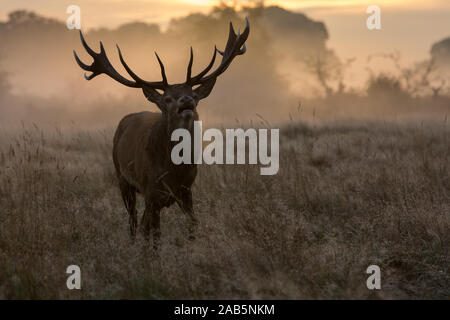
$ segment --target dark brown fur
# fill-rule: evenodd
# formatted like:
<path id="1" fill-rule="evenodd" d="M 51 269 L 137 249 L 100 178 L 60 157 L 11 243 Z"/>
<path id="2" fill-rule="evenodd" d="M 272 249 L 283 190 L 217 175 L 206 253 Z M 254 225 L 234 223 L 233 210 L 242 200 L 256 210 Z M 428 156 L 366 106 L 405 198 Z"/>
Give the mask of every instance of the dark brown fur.
<path id="1" fill-rule="evenodd" d="M 167 128 L 167 120 L 161 113 L 141 112 L 128 115 L 121 120 L 114 136 L 113 159 L 123 199 L 130 216 L 130 233 L 135 237 L 137 225 L 136 192 L 142 193 L 145 200 L 145 210 L 141 222 L 145 236 L 149 237 L 150 228 L 154 230 L 154 240 L 157 245 L 159 237 L 160 210 L 177 202 L 181 208 L 190 218 L 193 226 L 197 221 L 194 215 L 191 187 L 197 174 L 197 168 L 195 164 L 190 165 L 186 164 L 177 165 L 173 164 L 170 158 L 170 154 L 173 143 L 170 138 Z"/>

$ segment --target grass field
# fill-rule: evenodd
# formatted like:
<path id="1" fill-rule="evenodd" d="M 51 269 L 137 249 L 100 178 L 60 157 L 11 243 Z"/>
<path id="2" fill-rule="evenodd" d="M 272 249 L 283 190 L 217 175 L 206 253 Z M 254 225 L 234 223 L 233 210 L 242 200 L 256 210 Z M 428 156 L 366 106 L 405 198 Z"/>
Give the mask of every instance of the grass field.
<path id="1" fill-rule="evenodd" d="M 158 258 L 145 244 L 141 234 L 133 245 L 128 235 L 128 218 L 121 200 L 111 158 L 113 128 L 105 130 L 70 128 L 41 129 L 33 126 L 13 129 L 0 128 L 0 298 L 99 299 L 230 298 L 363 298 L 450 298 L 450 125 L 445 121 L 426 124 L 371 123 L 355 122 L 316 125 L 290 124 L 281 129 L 280 172 L 274 176 L 259 176 L 259 166 L 230 165 L 200 166 L 194 189 L 194 204 L 200 223 L 196 240 L 188 241 L 187 219 L 175 205 L 164 211 L 161 218 L 162 245 Z M 67 290 L 65 269 L 73 263 L 81 267 L 82 290 Z M 372 264 L 380 265 L 382 290 L 371 291 L 366 288 L 366 268 Z M 142 200 L 138 209 L 142 214 Z"/>

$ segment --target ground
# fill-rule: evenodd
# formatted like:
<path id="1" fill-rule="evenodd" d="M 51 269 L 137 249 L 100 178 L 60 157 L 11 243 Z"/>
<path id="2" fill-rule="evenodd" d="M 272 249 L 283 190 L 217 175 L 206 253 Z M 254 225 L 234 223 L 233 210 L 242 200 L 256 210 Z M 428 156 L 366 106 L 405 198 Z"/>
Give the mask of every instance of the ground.
<path id="1" fill-rule="evenodd" d="M 259 166 L 202 165 L 193 189 L 195 209 L 200 222 L 196 240 L 188 241 L 188 220 L 175 205 L 162 213 L 162 246 L 158 257 L 146 244 L 141 234 L 133 244 L 128 233 L 128 218 L 120 197 L 111 157 L 113 128 L 103 130 L 72 127 L 45 129 L 35 126 L 10 129 L 0 127 L 0 298 L 76 299 L 81 298 L 143 299 L 240 298 L 338 299 L 349 298 L 449 298 L 450 282 L 450 127 L 447 121 L 429 123 L 356 122 L 319 124 L 290 123 L 281 128 L 280 172 L 274 176 L 259 176 Z M 67 290 L 65 269 L 72 264 L 81 266 L 82 290 Z M 382 290 L 371 291 L 366 288 L 367 266 L 380 265 Z M 142 215 L 142 198 L 139 208 Z"/>

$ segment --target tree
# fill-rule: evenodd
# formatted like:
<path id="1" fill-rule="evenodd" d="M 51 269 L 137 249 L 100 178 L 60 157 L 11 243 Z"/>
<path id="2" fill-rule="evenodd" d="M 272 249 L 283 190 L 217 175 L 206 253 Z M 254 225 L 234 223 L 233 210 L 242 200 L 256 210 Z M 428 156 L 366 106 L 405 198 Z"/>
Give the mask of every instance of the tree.
<path id="1" fill-rule="evenodd" d="M 447 83 L 448 83 L 445 78 L 445 73 L 442 73 L 436 58 L 433 56 L 429 59 L 406 66 L 401 61 L 401 54 L 397 52 L 392 53 L 369 56 L 368 61 L 376 57 L 384 58 L 391 61 L 393 65 L 397 80 L 401 87 L 412 97 L 419 96 L 433 95 L 435 97 L 445 91 Z M 373 71 L 369 70 L 372 79 L 375 78 Z"/>
<path id="2" fill-rule="evenodd" d="M 394 99 L 407 98 L 408 94 L 403 88 L 399 80 L 393 76 L 390 76 L 385 74 L 381 74 L 376 76 L 372 76 L 369 80 L 367 91 L 369 97 L 371 98 L 378 99 L 384 97 L 390 99 Z"/>
<path id="3" fill-rule="evenodd" d="M 437 64 L 440 65 L 449 67 L 450 65 L 450 37 L 447 38 L 442 40 L 432 45 L 430 52 L 432 59 L 436 60 Z"/>
<path id="4" fill-rule="evenodd" d="M 327 97 L 331 96 L 336 93 L 343 93 L 345 90 L 344 78 L 345 72 L 355 60 L 355 58 L 351 58 L 343 62 L 338 58 L 332 50 L 325 49 L 327 50 L 318 51 L 312 54 L 303 55 L 302 60 L 308 72 L 312 73 L 324 91 Z"/>

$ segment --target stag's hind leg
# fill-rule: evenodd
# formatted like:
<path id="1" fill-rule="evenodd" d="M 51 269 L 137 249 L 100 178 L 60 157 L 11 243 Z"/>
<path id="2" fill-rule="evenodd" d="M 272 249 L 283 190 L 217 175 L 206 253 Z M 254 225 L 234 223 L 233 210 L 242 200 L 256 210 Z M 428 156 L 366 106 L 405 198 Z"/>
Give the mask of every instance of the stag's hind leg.
<path id="1" fill-rule="evenodd" d="M 122 196 L 124 203 L 129 215 L 130 233 L 133 240 L 136 236 L 137 222 L 136 198 L 136 189 L 131 185 L 121 176 L 119 179 L 119 184 Z"/>

